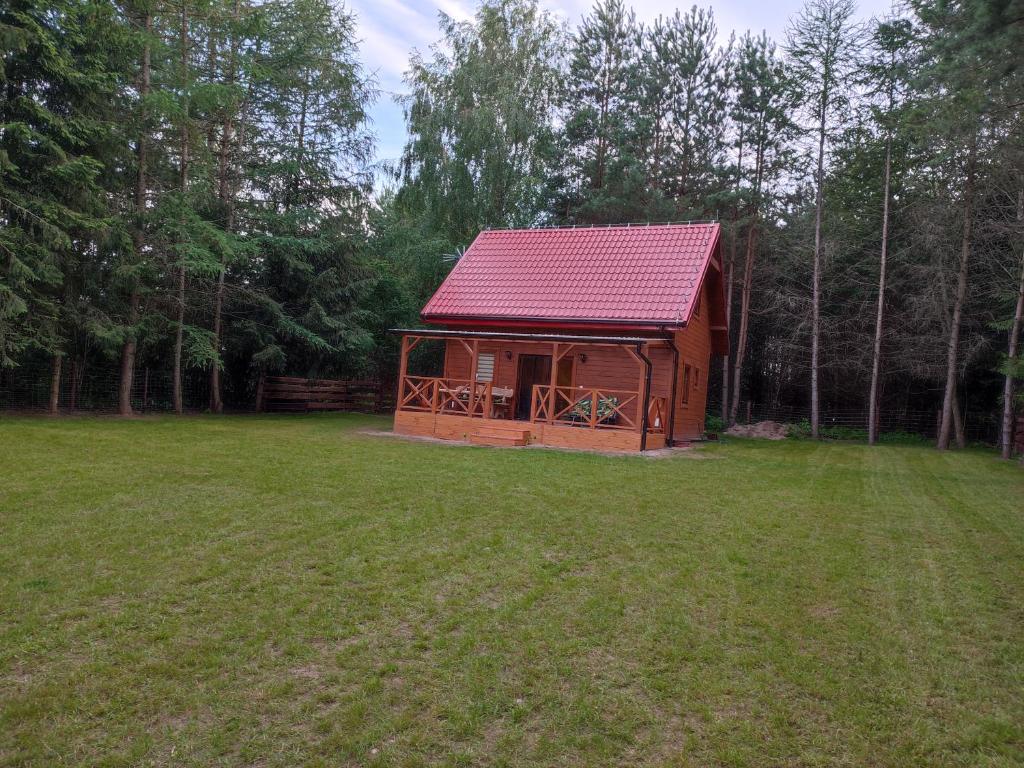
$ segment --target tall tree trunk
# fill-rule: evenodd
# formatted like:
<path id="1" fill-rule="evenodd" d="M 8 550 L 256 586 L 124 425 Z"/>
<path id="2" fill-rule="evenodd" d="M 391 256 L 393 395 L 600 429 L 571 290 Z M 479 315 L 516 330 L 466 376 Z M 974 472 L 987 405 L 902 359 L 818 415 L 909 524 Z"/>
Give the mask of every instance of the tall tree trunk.
<path id="1" fill-rule="evenodd" d="M 234 218 L 235 211 L 234 188 L 231 179 L 233 165 L 231 144 L 234 132 L 234 117 L 235 109 L 233 105 L 224 111 L 218 155 L 218 195 L 224 210 L 224 228 L 227 233 L 232 233 L 235 225 Z M 226 264 L 222 263 L 218 275 L 214 297 L 214 311 L 212 333 L 212 340 L 216 357 L 210 369 L 210 410 L 214 413 L 223 413 L 220 355 L 223 305 L 226 273 Z M 234 0 L 232 10 L 232 22 L 230 52 L 226 80 L 228 87 L 234 87 L 237 65 L 238 42 L 237 25 L 239 18 L 239 0 Z"/>
<path id="2" fill-rule="evenodd" d="M 605 65 L 602 77 L 602 91 L 599 112 L 598 130 L 594 176 L 591 183 L 592 189 L 599 190 L 603 188 L 605 171 L 607 135 L 607 122 L 610 103 L 611 75 L 610 45 L 605 51 Z"/>
<path id="3" fill-rule="evenodd" d="M 1001 455 L 1003 459 L 1010 459 L 1012 451 L 1014 378 L 1008 371 L 1004 381 L 1001 439 Z M 1016 360 L 1022 323 L 1024 319 L 1024 248 L 1022 248 L 1021 273 L 1013 322 L 1009 333 L 1007 359 L 1011 366 Z M 1018 195 L 1017 218 L 1018 224 L 1024 224 L 1024 190 L 1019 190 Z"/>
<path id="4" fill-rule="evenodd" d="M 182 375 L 182 364 L 186 277 L 184 265 L 178 268 L 178 283 L 176 303 L 176 325 L 173 360 L 173 407 L 176 414 L 183 414 Z"/>
<path id="5" fill-rule="evenodd" d="M 55 415 L 59 412 L 59 398 L 63 355 L 58 352 L 53 355 L 52 361 L 51 384 L 48 409 L 50 414 Z"/>
<path id="6" fill-rule="evenodd" d="M 964 221 L 957 289 L 954 301 L 947 352 L 947 367 L 945 388 L 937 446 L 940 451 L 949 449 L 952 422 L 953 401 L 955 397 L 959 339 L 962 315 L 967 293 L 968 271 L 972 234 L 973 216 L 973 197 L 975 180 L 976 140 L 972 139 L 967 162 L 963 207 Z"/>
<path id="7" fill-rule="evenodd" d="M 734 278 L 734 273 L 739 229 L 738 222 L 739 201 L 738 197 L 742 175 L 743 151 L 744 147 L 743 136 L 743 127 L 741 126 L 739 136 L 739 145 L 737 169 L 737 174 L 734 190 L 734 201 L 732 215 L 732 236 L 730 244 L 729 262 L 725 270 L 726 290 L 725 323 L 727 330 L 727 340 L 730 333 Z M 727 351 L 722 360 L 722 401 L 721 410 L 723 425 L 728 426 L 729 422 L 729 386 L 730 364 L 730 351 L 727 346 Z"/>
<path id="8" fill-rule="evenodd" d="M 84 356 L 81 357 L 77 355 L 72 359 L 68 403 L 67 408 L 73 412 L 77 407 L 84 369 Z"/>
<path id="9" fill-rule="evenodd" d="M 731 322 L 731 308 L 733 296 L 735 256 L 737 234 L 734 233 L 731 248 L 730 261 L 726 270 L 726 309 L 725 314 L 727 338 L 730 332 Z M 730 355 L 728 351 L 722 358 L 722 398 L 721 413 L 723 425 L 728 426 L 729 410 L 729 397 Z"/>
<path id="10" fill-rule="evenodd" d="M 957 448 L 962 449 L 966 447 L 966 440 L 963 414 L 961 408 L 958 387 L 954 391 L 952 402 L 952 414 L 954 441 Z"/>
<path id="11" fill-rule="evenodd" d="M 884 174 L 882 235 L 876 318 L 872 360 L 872 370 L 869 399 L 868 443 L 874 445 L 878 440 L 878 392 L 885 295 L 888 243 L 891 170 L 892 133 L 887 137 Z"/>
<path id="12" fill-rule="evenodd" d="M 139 317 L 140 294 L 137 276 L 133 278 L 129 299 L 128 318 L 128 328 L 122 348 L 119 382 L 119 415 L 132 415 L 131 395 L 133 383 L 137 346 L 137 325 Z M 145 234 L 142 220 L 146 208 L 147 132 L 143 126 L 137 139 L 136 157 L 137 167 L 134 202 L 136 221 L 133 228 L 132 237 L 136 260 L 141 258 L 145 244 Z M 149 37 L 152 31 L 152 17 L 148 12 L 144 18 L 145 40 L 143 46 L 141 66 L 138 85 L 140 101 L 144 101 L 150 92 L 151 76 L 151 47 Z"/>
<path id="13" fill-rule="evenodd" d="M 828 92 L 826 88 L 823 92 L 819 126 L 816 184 L 812 293 L 811 386 L 811 437 L 817 439 L 819 435 L 820 414 L 819 409 L 819 369 L 821 265 L 823 203 L 824 157 L 826 134 L 826 112 L 828 100 Z"/>
<path id="14" fill-rule="evenodd" d="M 292 179 L 286 201 L 285 210 L 290 211 L 299 193 L 305 147 L 305 137 L 309 92 L 308 81 L 303 89 L 300 105 L 299 123 L 296 135 L 297 151 L 296 169 Z"/>
<path id="15" fill-rule="evenodd" d="M 765 147 L 767 139 L 765 132 L 765 118 L 762 113 L 755 136 L 755 158 L 754 181 L 752 193 L 752 212 L 747 237 L 743 279 L 741 286 L 740 324 L 737 336 L 737 345 L 735 359 L 733 366 L 733 384 L 732 401 L 728 425 L 735 424 L 738 413 L 741 390 L 742 370 L 746 350 L 750 302 L 753 278 L 753 269 L 757 251 L 757 237 L 760 212 L 760 193 L 764 169 Z"/>
<path id="16" fill-rule="evenodd" d="M 733 386 L 732 401 L 728 423 L 732 425 L 736 423 L 740 400 L 742 372 L 745 357 L 749 319 L 749 311 L 752 286 L 753 267 L 756 255 L 757 223 L 757 213 L 752 221 L 748 230 L 746 249 L 746 256 L 741 291 L 740 323 L 737 336 L 737 344 L 735 360 L 733 367 Z"/>
<path id="17" fill-rule="evenodd" d="M 188 61 L 189 31 L 188 0 L 181 0 L 180 45 L 180 84 L 182 89 L 183 111 L 180 129 L 180 148 L 179 185 L 183 206 L 187 195 L 189 164 L 189 105 L 188 90 L 189 86 Z M 179 414 L 183 413 L 182 379 L 182 362 L 185 309 L 186 267 L 183 259 L 178 268 L 178 283 L 176 307 L 177 314 L 173 361 L 173 405 L 175 413 Z"/>

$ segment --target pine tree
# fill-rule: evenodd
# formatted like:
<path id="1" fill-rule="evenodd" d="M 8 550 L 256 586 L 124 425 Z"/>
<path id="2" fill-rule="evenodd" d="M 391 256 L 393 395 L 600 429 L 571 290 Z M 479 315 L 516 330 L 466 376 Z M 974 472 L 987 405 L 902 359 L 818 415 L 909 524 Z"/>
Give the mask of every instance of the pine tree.
<path id="1" fill-rule="evenodd" d="M 737 91 L 732 118 L 743 135 L 752 157 L 752 164 L 740 193 L 744 203 L 745 249 L 743 272 L 740 283 L 740 313 L 733 373 L 732 398 L 728 421 L 735 424 L 738 414 L 747 344 L 752 295 L 754 290 L 754 269 L 760 246 L 759 239 L 765 213 L 790 161 L 789 146 L 795 127 L 792 121 L 792 86 L 783 62 L 775 55 L 775 46 L 765 35 L 755 38 L 748 34 L 741 41 L 738 48 L 735 72 Z"/>
<path id="2" fill-rule="evenodd" d="M 673 200 L 676 214 L 689 219 L 715 213 L 710 204 L 710 197 L 717 193 L 721 177 L 719 170 L 723 164 L 730 51 L 717 44 L 717 29 L 711 12 L 694 7 L 685 14 L 676 13 L 667 19 L 659 18 L 647 33 L 644 76 L 647 81 L 640 86 L 649 110 L 640 110 L 647 118 L 648 136 L 647 145 L 651 148 L 650 177 L 653 184 L 668 198 Z"/>
<path id="3" fill-rule="evenodd" d="M 626 217 L 635 197 L 629 178 L 637 163 L 630 138 L 633 99 L 631 92 L 639 62 L 639 31 L 633 13 L 627 10 L 621 0 L 604 0 L 597 4 L 574 35 L 566 88 L 567 113 L 563 135 L 563 153 L 566 159 L 568 180 L 567 201 L 556 205 L 556 211 L 564 211 L 566 220 L 596 223 L 615 223 Z"/>
<path id="4" fill-rule="evenodd" d="M 816 137 L 815 207 L 811 320 L 811 435 L 818 438 L 820 417 L 819 364 L 824 192 L 826 154 L 839 120 L 850 102 L 851 91 L 858 65 L 857 57 L 862 34 L 853 21 L 855 6 L 853 0 L 810 0 L 789 26 L 787 50 L 798 92 L 802 95 L 802 105 L 808 117 L 807 131 Z"/>
<path id="5" fill-rule="evenodd" d="M 873 117 L 884 137 L 885 153 L 883 180 L 883 206 L 875 328 L 872 347 L 871 380 L 868 398 L 868 443 L 873 444 L 878 440 L 878 404 L 889 248 L 890 242 L 890 213 L 894 143 L 911 73 L 908 52 L 910 47 L 912 30 L 908 20 L 891 19 L 878 24 L 874 30 L 872 55 L 865 68 L 870 90 L 879 102 L 873 109 Z"/>

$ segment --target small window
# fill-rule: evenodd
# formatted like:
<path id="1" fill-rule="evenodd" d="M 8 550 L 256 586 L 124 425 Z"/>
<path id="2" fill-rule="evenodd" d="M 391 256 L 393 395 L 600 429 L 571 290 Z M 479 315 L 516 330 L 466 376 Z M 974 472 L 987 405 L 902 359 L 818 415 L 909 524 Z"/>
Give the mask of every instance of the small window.
<path id="1" fill-rule="evenodd" d="M 478 355 L 476 379 L 479 382 L 493 382 L 495 362 L 495 355 L 492 353 L 481 353 Z"/>
<path id="2" fill-rule="evenodd" d="M 700 388 L 700 379 L 701 373 L 700 369 L 694 368 L 693 383 L 694 388 Z"/>
<path id="3" fill-rule="evenodd" d="M 701 305 L 702 293 L 698 293 L 694 309 L 694 315 L 696 318 L 700 318 L 701 309 Z"/>
<path id="4" fill-rule="evenodd" d="M 682 377 L 682 398 L 681 402 L 686 405 L 689 401 L 689 397 L 691 380 L 692 370 L 690 365 L 684 365 Z"/>

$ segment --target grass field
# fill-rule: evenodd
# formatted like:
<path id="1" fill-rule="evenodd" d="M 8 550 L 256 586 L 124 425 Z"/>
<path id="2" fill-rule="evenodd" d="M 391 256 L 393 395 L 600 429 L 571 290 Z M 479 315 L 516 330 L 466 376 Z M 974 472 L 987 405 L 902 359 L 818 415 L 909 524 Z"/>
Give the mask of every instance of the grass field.
<path id="1" fill-rule="evenodd" d="M 371 417 L 274 417 L 0 420 L 0 764 L 9 766 L 120 765 L 812 766 L 1021 765 L 1024 761 L 1024 471 L 982 452 L 938 454 L 929 448 L 737 441 L 662 460 L 414 443 L 359 433 L 388 423 Z"/>

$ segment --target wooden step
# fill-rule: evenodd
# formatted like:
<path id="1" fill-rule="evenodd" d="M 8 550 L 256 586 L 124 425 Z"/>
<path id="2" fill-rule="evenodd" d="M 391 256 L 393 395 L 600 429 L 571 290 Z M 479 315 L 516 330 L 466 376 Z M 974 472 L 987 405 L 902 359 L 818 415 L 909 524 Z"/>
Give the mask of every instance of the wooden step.
<path id="1" fill-rule="evenodd" d="M 474 428 L 474 433 L 483 436 L 508 437 L 509 436 L 520 437 L 528 439 L 531 431 L 529 427 L 525 427 L 498 425 L 490 425 L 482 424 Z"/>
<path id="2" fill-rule="evenodd" d="M 470 435 L 470 442 L 481 445 L 504 446 L 522 446 L 528 444 L 530 436 L 530 428 L 511 425 L 495 424 L 481 424 L 475 428 L 474 432 Z"/>
<path id="3" fill-rule="evenodd" d="M 478 445 L 501 446 L 525 446 L 528 441 L 528 435 L 520 432 L 514 432 L 508 431 L 503 434 L 491 433 L 493 434 L 484 434 L 480 432 L 475 432 L 470 435 L 470 442 Z"/>

